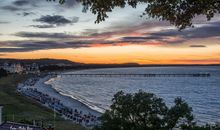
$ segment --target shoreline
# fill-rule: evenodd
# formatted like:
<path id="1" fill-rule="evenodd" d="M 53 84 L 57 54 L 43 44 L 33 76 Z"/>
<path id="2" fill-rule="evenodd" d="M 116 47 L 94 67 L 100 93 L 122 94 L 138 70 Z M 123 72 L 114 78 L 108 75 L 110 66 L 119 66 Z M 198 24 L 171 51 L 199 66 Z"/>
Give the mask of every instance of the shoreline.
<path id="1" fill-rule="evenodd" d="M 64 119 L 72 120 L 73 122 L 78 123 L 86 127 L 92 127 L 96 125 L 99 121 L 98 121 L 101 116 L 103 113 L 100 112 L 93 109 L 82 102 L 68 95 L 63 94 L 59 92 L 51 85 L 46 83 L 47 82 L 54 79 L 55 78 L 57 78 L 57 76 L 47 75 L 43 77 L 38 76 L 39 80 L 34 83 L 33 85 L 29 85 L 23 84 L 18 85 L 18 91 L 26 96 L 28 96 L 35 99 L 36 100 L 42 105 L 54 110 L 58 113 L 60 113 Z M 79 113 L 81 116 L 83 120 L 85 116 L 86 117 L 95 117 L 96 120 L 92 122 L 88 123 L 88 120 L 85 119 L 84 123 L 80 118 L 78 122 L 78 119 L 75 120 L 73 116 L 75 116 L 75 114 L 64 114 L 57 111 L 55 107 L 50 106 L 50 104 L 46 104 L 42 103 L 41 98 L 38 98 L 34 96 L 37 94 L 30 95 L 28 91 L 31 90 L 35 90 L 31 92 L 34 92 L 41 93 L 44 95 L 46 95 L 51 98 L 57 100 L 59 100 L 60 104 L 61 104 L 69 110 L 71 110 L 71 113 L 75 113 L 72 111 L 76 110 L 80 112 L 76 112 Z"/>
<path id="2" fill-rule="evenodd" d="M 94 111 L 94 112 L 99 114 L 102 115 L 103 113 L 93 109 L 90 107 L 94 107 L 92 106 L 87 106 L 90 104 L 85 105 L 87 104 L 82 101 L 79 100 L 81 99 L 78 99 L 69 95 L 65 94 L 61 92 L 60 92 L 54 88 L 51 84 L 45 83 L 48 82 L 53 79 L 58 77 L 56 76 L 49 76 L 51 77 L 47 78 L 46 82 L 45 80 L 43 84 L 46 86 L 44 87 L 48 87 L 54 91 L 54 93 L 57 93 L 62 96 L 66 99 L 70 100 L 74 100 L 74 102 L 79 102 L 80 106 L 88 107 L 88 109 L 91 109 L 87 111 L 89 112 Z"/>
<path id="3" fill-rule="evenodd" d="M 75 107 L 82 107 L 89 110 L 86 110 L 86 112 L 95 113 L 101 115 L 102 115 L 102 113 L 95 110 L 91 108 L 82 102 L 73 97 L 72 97 L 68 95 L 66 95 L 58 91 L 51 85 L 46 83 L 47 82 L 52 79 L 55 78 L 57 78 L 57 76 L 46 76 L 46 80 L 45 80 L 42 82 L 40 83 L 45 85 L 43 86 L 45 87 L 49 90 L 51 90 L 56 94 L 60 94 L 58 95 L 63 97 L 63 99 L 66 99 L 70 101 L 70 103 L 72 99 L 73 100 Z M 63 104 L 68 106 L 70 107 L 72 107 L 68 105 L 72 105 L 70 104 Z M 43 80 L 45 78 L 44 76 Z M 43 92 L 42 90 L 41 92 Z"/>

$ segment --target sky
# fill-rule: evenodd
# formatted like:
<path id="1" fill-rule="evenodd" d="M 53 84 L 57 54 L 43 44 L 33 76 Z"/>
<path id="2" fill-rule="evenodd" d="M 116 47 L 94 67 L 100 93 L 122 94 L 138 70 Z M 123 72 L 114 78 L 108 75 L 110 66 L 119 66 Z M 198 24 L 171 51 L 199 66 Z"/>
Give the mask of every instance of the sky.
<path id="1" fill-rule="evenodd" d="M 83 12 L 83 7 L 74 0 L 66 0 L 65 4 L 61 5 L 57 2 L 48 2 L 45 0 L 0 0 L 0 58 L 33 59 L 45 58 L 64 59 L 82 63 L 118 64 L 123 63 L 156 64 L 220 64 L 220 18 L 216 17 L 207 22 L 204 16 L 197 16 L 193 21 L 195 28 L 188 28 L 182 31 L 178 31 L 178 29 L 166 21 L 161 21 L 147 17 L 140 17 L 146 7 L 146 4 L 139 4 L 136 9 L 127 6 L 123 9 L 119 8 L 115 8 L 112 13 L 108 13 L 109 18 L 99 24 L 95 24 L 96 16 L 89 11 Z"/>

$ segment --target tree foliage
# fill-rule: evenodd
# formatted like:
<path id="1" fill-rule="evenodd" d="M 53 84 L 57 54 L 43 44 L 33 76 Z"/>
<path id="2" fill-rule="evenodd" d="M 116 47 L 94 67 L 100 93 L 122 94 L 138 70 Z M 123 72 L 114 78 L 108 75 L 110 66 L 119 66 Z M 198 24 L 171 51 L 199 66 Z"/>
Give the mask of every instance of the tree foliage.
<path id="1" fill-rule="evenodd" d="M 192 21 L 195 16 L 200 15 L 204 15 L 208 18 L 206 19 L 209 20 L 215 16 L 213 15 L 220 13 L 220 1 L 218 0 L 76 0 L 80 2 L 81 2 L 84 8 L 84 11 L 90 10 L 93 14 L 97 15 L 97 20 L 94 22 L 98 23 L 105 20 L 108 16 L 107 14 L 108 12 L 112 12 L 115 7 L 119 7 L 123 8 L 127 5 L 136 8 L 138 4 L 145 4 L 146 8 L 141 16 L 145 16 L 162 20 L 168 21 L 172 24 L 179 28 L 180 30 L 185 28 L 188 27 L 192 26 Z M 60 5 L 61 4 L 66 3 L 64 2 L 68 0 L 59 0 Z M 49 1 L 57 1 L 55 0 L 46 0 Z"/>
<path id="2" fill-rule="evenodd" d="M 1 68 L 0 69 L 0 78 L 6 76 L 7 76 L 7 71 Z"/>
<path id="3" fill-rule="evenodd" d="M 101 118 L 101 124 L 93 129 L 98 130 L 169 130 L 175 127 L 181 127 L 187 129 L 187 130 L 193 126 L 193 115 L 191 114 L 192 110 L 185 101 L 180 98 L 175 98 L 175 105 L 170 108 L 168 108 L 162 99 L 157 97 L 153 94 L 140 91 L 134 94 L 126 94 L 121 91 L 114 95 L 114 98 L 112 99 L 113 103 L 110 107 L 110 109 L 105 112 Z"/>

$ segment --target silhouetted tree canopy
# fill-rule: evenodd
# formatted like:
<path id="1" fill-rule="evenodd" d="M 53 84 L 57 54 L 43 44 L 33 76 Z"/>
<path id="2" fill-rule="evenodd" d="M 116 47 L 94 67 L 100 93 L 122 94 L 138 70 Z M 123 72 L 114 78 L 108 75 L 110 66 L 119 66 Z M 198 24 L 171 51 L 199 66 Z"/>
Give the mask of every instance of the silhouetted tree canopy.
<path id="1" fill-rule="evenodd" d="M 193 126 L 193 115 L 191 114 L 192 110 L 185 101 L 180 98 L 176 98 L 174 102 L 176 104 L 170 108 L 164 103 L 163 99 L 157 97 L 153 94 L 140 91 L 134 94 L 126 94 L 121 91 L 114 95 L 114 98 L 112 99 L 113 103 L 110 107 L 110 109 L 105 112 L 101 118 L 101 124 L 93 130 L 170 130 L 175 127 L 181 127 L 188 130 Z"/>
<path id="2" fill-rule="evenodd" d="M 84 7 L 84 11 L 90 10 L 93 14 L 97 15 L 97 20 L 94 22 L 98 23 L 105 20 L 108 16 L 107 13 L 112 11 L 115 7 L 119 7 L 123 8 L 127 5 L 132 6 L 130 7 L 136 8 L 138 4 L 145 4 L 146 8 L 141 16 L 148 16 L 152 18 L 156 18 L 160 20 L 164 20 L 168 21 L 172 24 L 179 28 L 180 30 L 185 28 L 188 27 L 192 26 L 192 21 L 195 16 L 200 15 L 205 15 L 207 18 L 207 20 L 212 20 L 210 19 L 214 17 L 214 15 L 220 13 L 220 1 L 218 0 L 76 0 L 80 2 L 81 2 Z M 60 5 L 61 4 L 66 3 L 64 2 L 68 0 L 59 0 Z M 57 1 L 55 0 L 46 0 L 49 1 Z"/>

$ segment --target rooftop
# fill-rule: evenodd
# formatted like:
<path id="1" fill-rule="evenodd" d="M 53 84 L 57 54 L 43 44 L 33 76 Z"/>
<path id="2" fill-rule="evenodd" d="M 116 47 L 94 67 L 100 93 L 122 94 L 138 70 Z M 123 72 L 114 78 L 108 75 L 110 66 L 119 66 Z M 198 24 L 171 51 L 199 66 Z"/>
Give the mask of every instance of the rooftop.
<path id="1" fill-rule="evenodd" d="M 7 123 L 2 123 L 4 124 L 0 125 L 0 130 L 43 130 L 43 128 L 31 125 L 18 123 L 10 122 L 5 122 Z M 22 128 L 24 129 L 21 129 Z"/>

